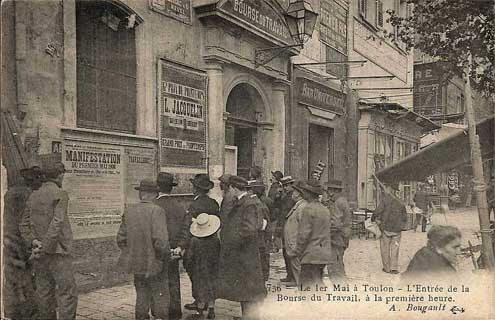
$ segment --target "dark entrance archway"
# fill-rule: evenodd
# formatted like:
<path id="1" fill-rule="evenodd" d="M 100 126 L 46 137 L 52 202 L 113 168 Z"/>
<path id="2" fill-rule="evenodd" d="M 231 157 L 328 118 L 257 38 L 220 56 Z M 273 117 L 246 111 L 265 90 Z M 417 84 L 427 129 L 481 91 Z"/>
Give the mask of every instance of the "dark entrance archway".
<path id="1" fill-rule="evenodd" d="M 258 140 L 259 119 L 263 119 L 264 105 L 261 97 L 258 91 L 252 86 L 246 83 L 242 83 L 235 86 L 229 94 L 226 106 L 226 110 L 229 114 L 226 122 L 225 133 L 225 144 L 237 147 L 237 175 L 248 178 L 249 168 L 254 165 L 258 150 Z"/>

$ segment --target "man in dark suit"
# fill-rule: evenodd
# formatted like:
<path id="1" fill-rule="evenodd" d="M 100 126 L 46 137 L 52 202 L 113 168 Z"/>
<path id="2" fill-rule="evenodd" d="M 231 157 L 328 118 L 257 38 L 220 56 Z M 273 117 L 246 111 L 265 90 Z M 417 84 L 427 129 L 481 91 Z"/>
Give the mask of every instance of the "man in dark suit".
<path id="1" fill-rule="evenodd" d="M 229 179 L 231 192 L 236 198 L 236 203 L 224 222 L 221 232 L 221 246 L 219 268 L 218 298 L 241 302 L 242 319 L 259 319 L 258 311 L 261 303 L 266 295 L 266 292 L 258 245 L 259 237 L 259 231 L 262 227 L 260 200 L 254 195 L 247 192 L 248 183 L 245 178 L 234 176 Z"/>
<path id="2" fill-rule="evenodd" d="M 178 186 L 174 179 L 173 175 L 167 172 L 159 172 L 157 179 L 157 184 L 159 188 L 159 194 L 154 202 L 162 208 L 166 213 L 170 247 L 173 253 L 173 257 L 178 257 L 184 253 L 187 248 L 187 242 L 189 230 L 190 219 L 185 210 L 170 194 L 174 186 Z M 169 319 L 171 320 L 182 318 L 181 303 L 179 261 L 177 258 L 169 259 L 168 268 L 168 275 L 170 296 Z"/>
<path id="3" fill-rule="evenodd" d="M 215 186 L 207 174 L 197 174 L 194 178 L 189 180 L 192 184 L 194 197 L 187 210 L 188 215 L 192 218 L 196 219 L 199 214 L 204 213 L 219 216 L 219 206 L 216 201 L 208 196 L 208 192 Z M 191 262 L 195 259 L 190 255 L 194 254 L 190 251 L 186 251 L 183 259 L 184 266 L 190 278 L 193 279 L 192 273 L 193 269 Z M 193 303 L 186 304 L 184 307 L 189 310 L 198 310 L 197 298 L 197 294 L 193 289 L 192 296 L 195 299 Z M 189 232 L 188 234 L 188 242 L 191 238 Z M 192 220 L 187 227 L 189 228 L 192 222 Z"/>

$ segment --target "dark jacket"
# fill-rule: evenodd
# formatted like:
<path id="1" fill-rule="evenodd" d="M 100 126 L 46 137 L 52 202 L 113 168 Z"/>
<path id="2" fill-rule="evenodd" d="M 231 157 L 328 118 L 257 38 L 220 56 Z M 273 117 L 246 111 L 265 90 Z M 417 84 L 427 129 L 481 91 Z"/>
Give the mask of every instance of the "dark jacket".
<path id="1" fill-rule="evenodd" d="M 253 301 L 261 298 L 266 295 L 259 251 L 258 246 L 259 216 L 261 215 L 258 204 L 259 200 L 255 195 L 246 194 L 239 200 L 237 200 L 235 205 L 230 213 L 226 218 L 221 230 L 221 246 L 219 266 L 219 285 L 218 298 L 236 301 Z"/>
<path id="2" fill-rule="evenodd" d="M 425 215 L 430 205 L 430 201 L 427 193 L 423 191 L 417 191 L 415 195 L 414 194 L 413 202 L 414 200 L 416 206 L 422 210 Z"/>
<path id="3" fill-rule="evenodd" d="M 456 270 L 447 259 L 438 253 L 431 246 L 426 246 L 418 250 L 410 262 L 406 271 L 402 274 L 403 280 L 413 280 L 419 278 L 429 278 L 427 277 L 435 278 L 455 275 Z"/>
<path id="4" fill-rule="evenodd" d="M 27 201 L 32 191 L 30 188 L 25 185 L 15 185 L 8 189 L 4 196 L 3 234 L 4 256 L 6 263 L 15 265 L 18 267 L 24 268 L 28 257 L 29 257 L 28 249 L 21 237 L 20 226 L 25 209 Z"/>
<path id="5" fill-rule="evenodd" d="M 301 264 L 326 264 L 330 263 L 331 255 L 331 242 L 330 238 L 331 234 L 330 229 L 331 225 L 330 220 L 330 211 L 318 201 L 311 201 L 306 204 L 301 212 L 297 235 L 297 243 L 294 252 L 300 259 Z"/>
<path id="6" fill-rule="evenodd" d="M 153 202 L 162 208 L 166 213 L 167 221 L 167 225 L 170 247 L 173 248 L 180 247 L 184 249 L 187 247 L 187 242 L 191 221 L 190 217 L 186 212 L 184 208 L 172 197 L 165 195 L 161 195 Z"/>
<path id="7" fill-rule="evenodd" d="M 222 223 L 229 214 L 234 206 L 235 202 L 235 197 L 230 193 L 232 192 L 226 192 L 222 200 L 220 207 L 220 218 Z"/>
<path id="8" fill-rule="evenodd" d="M 401 232 L 403 227 L 407 220 L 407 216 L 406 207 L 398 200 L 388 193 L 384 193 L 383 197 L 378 207 L 375 211 L 372 216 L 371 221 L 380 220 L 379 226 L 382 231 L 397 232 Z"/>
<path id="9" fill-rule="evenodd" d="M 20 226 L 21 234 L 29 247 L 34 239 L 40 240 L 42 243 L 43 252 L 47 254 L 61 254 L 68 255 L 72 253 L 73 237 L 68 215 L 68 202 L 69 198 L 67 192 L 63 190 L 53 181 L 49 181 L 44 183 L 38 190 L 33 191 L 26 205 L 26 209 Z"/>
<path id="10" fill-rule="evenodd" d="M 187 209 L 187 213 L 193 217 L 193 218 L 197 218 L 198 214 L 205 213 L 214 215 L 219 216 L 219 206 L 217 202 L 206 194 L 201 194 L 196 196 Z"/>
<path id="11" fill-rule="evenodd" d="M 162 208 L 152 202 L 144 201 L 139 202 L 141 203 L 131 204 L 125 209 L 122 219 L 121 225 L 117 235 L 117 244 L 122 251 L 118 265 L 128 273 L 144 275 L 148 277 L 156 275 L 166 268 L 170 252 L 168 237 L 166 213 Z"/>
<path id="12" fill-rule="evenodd" d="M 352 217 L 350 208 L 346 198 L 344 197 L 338 197 L 334 202 L 330 200 L 329 203 L 329 208 L 331 215 L 331 241 L 333 246 L 339 246 L 337 247 L 347 248 L 351 232 Z"/>

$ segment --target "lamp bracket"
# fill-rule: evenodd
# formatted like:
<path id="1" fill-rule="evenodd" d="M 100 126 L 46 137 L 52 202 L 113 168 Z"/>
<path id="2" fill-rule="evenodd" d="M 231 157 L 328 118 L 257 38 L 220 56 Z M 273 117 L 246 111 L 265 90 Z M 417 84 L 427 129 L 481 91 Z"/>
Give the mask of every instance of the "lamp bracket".
<path id="1" fill-rule="evenodd" d="M 297 45 L 279 46 L 266 48 L 258 49 L 255 50 L 255 56 L 254 60 L 255 68 L 262 66 L 273 60 L 275 58 L 292 48 L 298 47 L 302 47 L 304 45 L 302 44 L 295 44 Z"/>

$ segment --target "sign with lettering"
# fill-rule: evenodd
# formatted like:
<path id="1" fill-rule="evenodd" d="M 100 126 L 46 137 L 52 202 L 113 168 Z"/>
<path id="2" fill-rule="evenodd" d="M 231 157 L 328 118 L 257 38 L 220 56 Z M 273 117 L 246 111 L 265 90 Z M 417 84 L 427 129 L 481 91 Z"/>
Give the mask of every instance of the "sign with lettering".
<path id="1" fill-rule="evenodd" d="M 347 22 L 348 10 L 342 6 L 335 0 L 321 0 L 320 19 L 320 41 L 337 50 L 343 54 L 347 54 Z"/>
<path id="2" fill-rule="evenodd" d="M 343 93 L 337 91 L 311 80 L 305 78 L 299 77 L 296 81 L 297 98 L 299 103 L 311 106 L 333 112 L 337 114 L 343 114 L 345 97 Z"/>
<path id="3" fill-rule="evenodd" d="M 158 106 L 160 137 L 159 145 L 160 167 L 181 167 L 206 169 L 207 146 L 206 142 L 207 124 L 207 78 L 206 73 L 162 59 L 159 63 Z"/>
<path id="4" fill-rule="evenodd" d="M 353 46 L 354 50 L 380 67 L 405 82 L 407 81 L 407 72 L 408 60 L 407 55 L 403 53 L 398 49 L 386 42 L 386 40 L 379 38 L 377 35 L 361 22 L 355 19 L 354 22 L 354 29 Z"/>
<path id="5" fill-rule="evenodd" d="M 149 0 L 150 8 L 154 11 L 170 17 L 179 21 L 189 24 L 191 24 L 191 0 Z"/>
<path id="6" fill-rule="evenodd" d="M 414 110 L 420 114 L 425 116 L 438 115 L 442 113 L 442 86 L 440 85 L 441 71 L 436 69 L 434 63 L 429 63 L 425 64 L 416 64 L 414 67 L 414 87 L 413 92 L 414 104 Z"/>
<path id="7" fill-rule="evenodd" d="M 119 228 L 124 206 L 124 175 L 122 161 L 122 146 L 92 142 L 64 140 L 62 147 L 62 160 L 66 169 L 64 178 L 63 187 L 69 194 L 69 205 L 68 212 L 75 240 L 80 239 L 114 236 Z"/>
<path id="8" fill-rule="evenodd" d="M 123 157 L 125 165 L 125 193 L 126 203 L 134 203 L 139 202 L 138 192 L 135 187 L 139 186 L 141 180 L 146 179 L 156 179 L 157 170 L 156 153 L 156 147 L 125 146 L 124 148 Z"/>
<path id="9" fill-rule="evenodd" d="M 220 6 L 219 10 L 235 18 L 248 26 L 249 28 L 253 28 L 274 38 L 282 41 L 286 43 L 291 43 L 293 42 L 287 25 L 284 18 L 281 13 L 281 7 L 279 10 L 266 0 L 227 0 Z"/>

